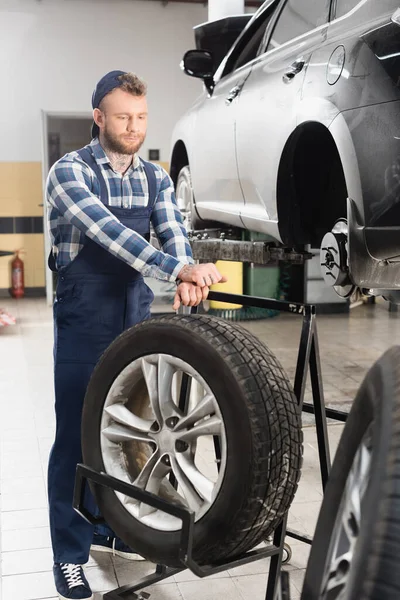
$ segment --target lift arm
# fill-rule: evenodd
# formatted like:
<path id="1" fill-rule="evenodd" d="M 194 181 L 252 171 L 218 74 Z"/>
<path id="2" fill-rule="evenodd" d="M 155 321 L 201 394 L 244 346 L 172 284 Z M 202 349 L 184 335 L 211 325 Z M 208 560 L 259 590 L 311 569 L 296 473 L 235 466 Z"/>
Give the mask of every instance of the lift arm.
<path id="1" fill-rule="evenodd" d="M 276 265 L 282 262 L 299 265 L 304 264 L 305 260 L 312 258 L 312 254 L 308 252 L 302 252 L 263 241 L 243 241 L 235 238 L 231 230 L 226 231 L 222 230 L 205 230 L 202 232 L 193 232 L 189 234 L 189 239 L 192 247 L 193 255 L 196 260 L 203 260 L 209 262 L 214 262 L 218 260 L 229 261 L 233 261 L 263 265 Z"/>

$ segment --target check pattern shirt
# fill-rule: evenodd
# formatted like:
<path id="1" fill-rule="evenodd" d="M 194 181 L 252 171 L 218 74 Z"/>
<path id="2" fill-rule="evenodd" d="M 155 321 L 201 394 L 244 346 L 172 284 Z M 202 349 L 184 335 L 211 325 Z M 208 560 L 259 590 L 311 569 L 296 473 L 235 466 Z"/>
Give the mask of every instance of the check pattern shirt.
<path id="1" fill-rule="evenodd" d="M 179 272 L 185 264 L 193 263 L 192 253 L 180 212 L 177 205 L 172 180 L 163 168 L 156 165 L 157 194 L 151 221 L 162 250 L 157 250 L 141 236 L 121 223 L 100 200 L 100 185 L 94 172 L 80 157 L 75 151 L 60 159 L 51 169 L 47 180 L 46 191 L 49 233 L 57 269 L 67 266 L 78 254 L 84 246 L 85 235 L 144 275 L 167 281 L 175 281 Z M 131 208 L 148 206 L 149 194 L 147 178 L 139 157 L 135 155 L 131 166 L 124 175 L 114 171 L 97 137 L 89 145 L 97 163 L 101 168 L 107 187 L 110 207 Z"/>

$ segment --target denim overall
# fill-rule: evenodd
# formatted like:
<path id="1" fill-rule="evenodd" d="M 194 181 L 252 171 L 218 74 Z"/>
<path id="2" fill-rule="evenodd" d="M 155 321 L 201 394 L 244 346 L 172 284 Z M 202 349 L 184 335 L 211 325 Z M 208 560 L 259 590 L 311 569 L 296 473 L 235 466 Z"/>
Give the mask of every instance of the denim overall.
<path id="1" fill-rule="evenodd" d="M 81 450 L 81 415 L 86 389 L 93 370 L 101 355 L 117 336 L 126 329 L 148 318 L 154 296 L 140 273 L 86 237 L 84 247 L 70 264 L 60 269 L 54 306 L 55 340 L 54 352 L 55 378 L 56 438 L 49 458 L 48 485 L 51 535 L 55 562 L 82 564 L 87 563 L 94 532 L 94 528 L 74 511 L 72 504 L 76 465 L 82 461 Z M 108 206 L 108 192 L 104 178 L 90 150 L 86 148 L 79 151 L 79 156 L 94 170 L 101 186 L 100 199 L 121 223 L 150 240 L 150 220 L 156 197 L 156 179 L 154 166 L 143 161 L 149 188 L 149 201 L 146 207 L 127 209 Z M 95 529 L 104 535 L 110 535 L 110 531 L 105 525 Z M 89 493 L 88 507 L 96 511 L 94 501 Z M 49 264 L 54 271 L 55 266 L 54 259 L 50 257 Z"/>

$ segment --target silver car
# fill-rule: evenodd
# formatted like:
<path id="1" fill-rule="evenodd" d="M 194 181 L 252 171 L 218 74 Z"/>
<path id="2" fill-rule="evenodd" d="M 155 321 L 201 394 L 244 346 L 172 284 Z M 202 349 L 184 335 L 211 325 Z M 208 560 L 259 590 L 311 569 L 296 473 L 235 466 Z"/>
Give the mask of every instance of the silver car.
<path id="1" fill-rule="evenodd" d="M 200 229 L 218 223 L 267 234 L 284 246 L 321 248 L 321 260 L 324 277 L 344 297 L 356 287 L 395 298 L 400 284 L 400 0 L 267 0 L 247 24 L 221 63 L 216 52 L 200 49 L 187 52 L 183 61 L 185 73 L 204 80 L 203 93 L 175 127 L 170 173 L 176 185 L 178 201 L 186 216 L 189 228 Z M 221 44 L 229 30 L 226 20 L 208 25 L 215 32 L 210 38 Z M 214 35 L 220 25 L 220 37 Z"/>

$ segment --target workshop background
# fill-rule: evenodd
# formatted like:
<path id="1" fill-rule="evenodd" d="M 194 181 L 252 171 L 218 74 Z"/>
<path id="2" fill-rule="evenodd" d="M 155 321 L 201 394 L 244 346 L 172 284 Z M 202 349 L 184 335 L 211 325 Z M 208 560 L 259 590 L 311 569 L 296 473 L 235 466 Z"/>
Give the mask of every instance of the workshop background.
<path id="1" fill-rule="evenodd" d="M 0 252 L 0 320 L 0 600 L 57 600 L 52 571 L 52 553 L 48 520 L 47 467 L 55 429 L 53 377 L 53 310 L 54 274 L 47 269 L 48 241 L 44 211 L 44 187 L 49 167 L 62 155 L 89 142 L 92 116 L 90 100 L 95 83 L 108 71 L 116 69 L 134 71 L 148 83 L 149 130 L 140 155 L 170 170 L 171 136 L 174 126 L 201 93 L 202 81 L 183 75 L 180 65 L 184 53 L 195 46 L 194 27 L 206 22 L 224 6 L 243 7 L 244 0 L 134 0 L 0 0 Z M 308 404 L 323 388 L 326 405 L 343 418 L 329 421 L 325 434 L 333 458 L 348 414 L 368 369 L 399 339 L 400 329 L 396 304 L 381 297 L 367 296 L 368 290 L 353 289 L 349 297 L 340 296 L 323 281 L 319 248 L 305 248 L 315 255 L 306 264 L 290 265 L 230 264 L 230 284 L 217 289 L 287 300 L 286 313 L 279 312 L 279 301 L 268 308 L 207 302 L 200 310 L 225 318 L 234 328 L 239 321 L 246 333 L 253 334 L 252 343 L 263 342 L 281 363 L 275 368 L 293 384 L 301 361 L 310 349 L 311 339 L 306 339 L 314 324 L 318 324 L 319 348 L 313 347 L 313 359 L 321 359 L 314 371 L 314 390 L 309 379 L 303 389 Z M 302 535 L 312 541 L 323 496 L 321 481 L 321 454 L 330 452 L 318 442 L 314 415 L 303 413 L 304 453 L 301 480 L 288 515 L 288 529 L 298 535 L 287 539 L 285 571 L 290 573 L 290 600 L 308 600 L 302 593 L 310 546 L 301 541 Z M 202 580 L 187 569 L 150 589 L 152 600 L 215 600 L 221 596 L 231 600 L 264 600 L 271 559 L 264 559 L 232 568 Z M 133 563 L 105 553 L 91 556 L 85 570 L 97 600 L 118 586 L 127 585 L 155 571 L 151 561 Z M 24 262 L 25 298 L 10 298 L 11 260 L 18 249 Z M 173 312 L 170 300 L 176 285 L 150 281 L 156 297 L 152 312 Z M 241 242 L 264 244 L 265 234 L 242 232 Z M 252 14 L 263 1 L 249 0 L 243 10 Z M 215 469 L 218 460 L 214 454 L 215 438 L 210 436 L 214 451 L 207 453 Z M 358 2 L 344 0 L 345 11 L 351 10 Z M 303 306 L 308 302 L 318 304 L 316 317 L 313 308 Z M 208 133 L 213 144 L 213 124 L 210 120 Z M 310 0 L 309 6 L 320 6 L 319 0 Z M 399 140 L 400 133 L 393 128 L 394 139 Z M 392 169 L 398 182 L 396 163 Z M 229 439 L 240 442 L 240 434 Z M 390 385 L 390 376 L 381 385 Z M 352 557 L 344 566 L 352 567 Z"/>
<path id="2" fill-rule="evenodd" d="M 91 119 L 91 94 L 96 83 L 104 73 L 115 68 L 134 71 L 147 81 L 150 118 L 147 138 L 141 152 L 143 157 L 148 158 L 148 149 L 159 149 L 161 164 L 168 168 L 170 156 L 170 141 L 173 125 L 199 94 L 199 82 L 184 77 L 179 67 L 184 51 L 194 46 L 193 27 L 207 20 L 207 7 L 202 4 L 189 4 L 119 0 L 0 0 L 0 64 L 2 84 L 0 99 L 0 224 L 1 250 L 24 248 L 26 294 L 45 295 L 45 245 L 43 231 L 43 185 L 48 169 L 45 163 L 48 144 L 47 134 L 60 132 L 62 141 L 61 155 L 72 148 L 82 147 L 82 134 L 87 133 L 86 142 L 90 141 L 89 128 L 76 127 L 71 129 L 71 122 L 62 132 L 55 122 L 52 131 L 45 131 L 45 114 L 72 119 Z M 5 296 L 10 285 L 9 257 L 0 260 L 0 294 Z"/>

